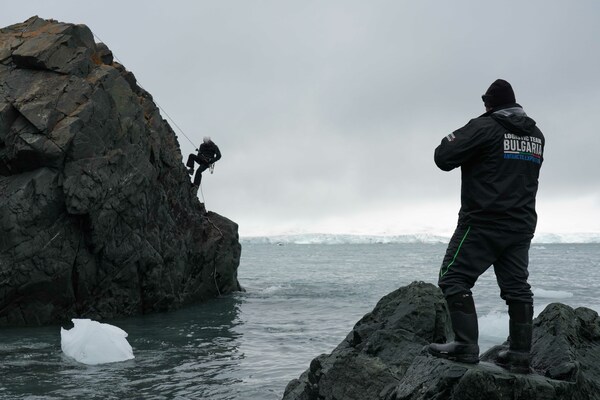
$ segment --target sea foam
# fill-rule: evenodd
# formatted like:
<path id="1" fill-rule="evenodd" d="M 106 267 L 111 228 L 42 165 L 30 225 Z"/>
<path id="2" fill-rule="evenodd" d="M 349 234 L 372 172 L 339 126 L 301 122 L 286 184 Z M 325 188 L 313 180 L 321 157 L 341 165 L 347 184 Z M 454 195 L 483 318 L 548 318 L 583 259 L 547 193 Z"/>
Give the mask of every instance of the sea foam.
<path id="1" fill-rule="evenodd" d="M 478 322 L 479 326 L 480 340 L 481 341 L 480 346 L 482 351 L 484 351 L 496 344 L 500 344 L 506 341 L 509 331 L 509 317 L 507 312 L 493 312 L 479 317 Z"/>
<path id="2" fill-rule="evenodd" d="M 549 290 L 538 288 L 533 288 L 534 297 L 550 299 L 565 299 L 573 297 L 573 293 L 567 291 L 555 290 Z"/>

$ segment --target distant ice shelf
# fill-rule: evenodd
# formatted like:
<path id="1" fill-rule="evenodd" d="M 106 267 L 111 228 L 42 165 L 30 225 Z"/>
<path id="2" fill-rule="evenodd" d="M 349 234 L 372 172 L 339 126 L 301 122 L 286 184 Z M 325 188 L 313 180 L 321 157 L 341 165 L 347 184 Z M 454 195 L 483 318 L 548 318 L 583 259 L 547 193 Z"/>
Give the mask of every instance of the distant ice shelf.
<path id="1" fill-rule="evenodd" d="M 245 243 L 280 244 L 379 244 L 402 243 L 448 243 L 448 238 L 444 236 L 428 234 L 394 235 L 366 235 L 344 234 L 328 234 L 316 233 L 314 234 L 291 234 L 285 235 L 241 237 L 240 242 Z"/>
<path id="2" fill-rule="evenodd" d="M 321 233 L 306 234 L 290 234 L 263 236 L 248 236 L 239 238 L 241 243 L 256 244 L 332 244 L 390 244 L 413 243 L 428 243 L 432 244 L 441 243 L 448 243 L 451 235 L 422 233 L 416 234 L 386 235 L 333 234 Z M 565 243 L 577 244 L 600 243 L 600 232 L 596 233 L 540 233 L 536 234 L 533 240 L 534 243 L 546 243 L 550 244 Z"/>

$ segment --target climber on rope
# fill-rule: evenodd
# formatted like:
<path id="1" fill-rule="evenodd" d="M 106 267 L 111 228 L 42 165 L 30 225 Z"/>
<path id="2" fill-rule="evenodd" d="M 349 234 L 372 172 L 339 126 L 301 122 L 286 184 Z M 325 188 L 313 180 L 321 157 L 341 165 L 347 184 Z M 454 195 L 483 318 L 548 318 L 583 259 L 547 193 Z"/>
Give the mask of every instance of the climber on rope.
<path id="1" fill-rule="evenodd" d="M 189 176 L 194 174 L 194 166 L 197 162 L 199 166 L 192 184 L 196 190 L 197 190 L 201 183 L 202 177 L 202 172 L 209 168 L 212 174 L 214 163 L 221 158 L 221 154 L 217 145 L 212 141 L 210 137 L 207 136 L 203 138 L 203 142 L 197 150 L 198 154 L 191 153 L 188 157 L 187 164 Z"/>

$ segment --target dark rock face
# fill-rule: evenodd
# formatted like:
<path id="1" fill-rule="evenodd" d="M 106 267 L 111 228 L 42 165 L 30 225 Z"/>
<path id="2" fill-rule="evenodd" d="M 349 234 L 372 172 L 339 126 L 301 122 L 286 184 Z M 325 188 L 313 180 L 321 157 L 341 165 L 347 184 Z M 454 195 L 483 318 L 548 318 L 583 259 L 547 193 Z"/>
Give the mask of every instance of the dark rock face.
<path id="1" fill-rule="evenodd" d="M 485 353 L 479 365 L 462 364 L 435 358 L 427 354 L 422 347 L 433 341 L 444 341 L 452 335 L 447 307 L 439 290 L 433 285 L 415 281 L 411 285 L 399 289 L 382 298 L 373 311 L 361 319 L 343 342 L 330 355 L 322 355 L 313 360 L 308 370 L 287 385 L 283 400 L 367 400 L 371 399 L 400 400 L 505 400 L 509 399 L 536 400 L 568 399 L 573 400 L 600 400 L 600 319 L 597 313 L 587 308 L 573 309 L 565 305 L 555 303 L 548 306 L 534 322 L 534 337 L 531 362 L 536 373 L 527 375 L 509 373 L 492 363 L 502 346 L 498 346 Z"/>
<path id="2" fill-rule="evenodd" d="M 0 325 L 27 325 L 51 323 L 77 316 L 101 319 L 170 309 L 240 289 L 237 273 L 241 249 L 235 223 L 214 213 L 207 213 L 192 191 L 176 136 L 159 112 L 150 95 L 136 84 L 134 76 L 113 60 L 112 53 L 105 45 L 95 43 L 92 33 L 86 26 L 68 24 L 34 17 L 26 21 L 0 30 Z"/>

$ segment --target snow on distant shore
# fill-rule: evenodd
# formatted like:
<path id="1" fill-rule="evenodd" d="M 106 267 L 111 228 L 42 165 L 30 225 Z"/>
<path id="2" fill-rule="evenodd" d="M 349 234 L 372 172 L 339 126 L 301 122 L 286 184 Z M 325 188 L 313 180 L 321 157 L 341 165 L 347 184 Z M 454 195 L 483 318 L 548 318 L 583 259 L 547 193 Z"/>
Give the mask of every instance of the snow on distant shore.
<path id="1" fill-rule="evenodd" d="M 533 242 L 538 243 L 585 243 L 600 243 L 600 231 L 595 233 L 565 233 L 561 234 L 545 233 L 536 234 L 534 238 Z"/>
<path id="2" fill-rule="evenodd" d="M 400 243 L 444 243 L 448 242 L 448 238 L 440 236 L 424 234 L 408 235 L 396 235 L 392 236 L 384 235 L 362 235 L 340 234 L 293 234 L 289 235 L 264 236 L 244 237 L 239 238 L 242 243 L 286 244 L 377 244 Z"/>
<path id="3" fill-rule="evenodd" d="M 239 238 L 242 243 L 263 244 L 387 244 L 410 243 L 448 243 L 450 235 L 425 234 L 379 235 L 335 234 L 314 233 L 316 234 L 295 234 L 264 236 L 248 236 Z M 600 243 L 600 232 L 598 233 L 566 233 L 562 234 L 546 233 L 540 233 L 535 236 L 533 240 L 534 243 L 546 243 L 550 244 L 561 243 L 569 243 L 573 244 L 582 243 Z"/>

